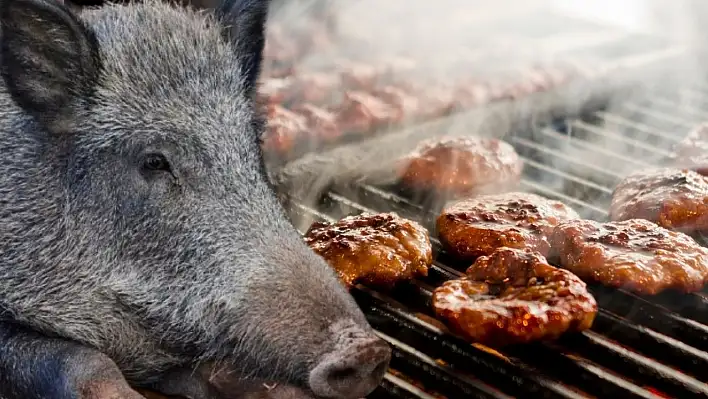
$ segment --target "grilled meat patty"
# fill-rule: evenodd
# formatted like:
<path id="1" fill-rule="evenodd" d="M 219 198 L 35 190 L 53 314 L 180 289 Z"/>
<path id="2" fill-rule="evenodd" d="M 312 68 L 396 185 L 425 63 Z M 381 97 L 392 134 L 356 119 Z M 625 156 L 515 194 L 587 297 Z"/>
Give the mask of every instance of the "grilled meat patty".
<path id="1" fill-rule="evenodd" d="M 689 170 L 666 169 L 636 173 L 625 178 L 617 185 L 614 191 L 610 208 L 610 220 L 619 221 L 633 219 L 645 219 L 656 223 L 664 228 L 689 233 L 696 231 L 702 231 L 708 229 L 708 178 Z"/>
<path id="2" fill-rule="evenodd" d="M 418 276 L 427 276 L 428 268 L 432 262 L 432 248 L 427 231 L 418 223 L 404 219 L 392 213 L 370 214 L 366 213 L 355 216 L 350 216 L 332 224 L 317 222 L 313 224 L 305 235 L 306 243 L 332 266 L 344 284 L 349 288 L 358 282 L 386 288 L 391 287 L 400 280 L 411 279 Z"/>
<path id="3" fill-rule="evenodd" d="M 544 256 L 548 256 L 550 249 L 549 237 L 552 233 L 553 227 L 563 220 L 580 218 L 575 211 L 563 203 L 545 198 L 535 194 L 518 192 L 512 192 L 504 194 L 484 195 L 456 202 L 444 209 L 437 219 L 437 229 L 440 240 L 446 251 L 460 259 L 472 259 L 478 256 L 490 254 L 500 247 L 529 248 L 540 253 Z"/>
<path id="4" fill-rule="evenodd" d="M 446 193 L 455 196 L 469 194 L 488 194 L 506 191 L 518 184 L 523 167 L 523 163 L 511 145 L 498 139 L 475 137 L 450 137 L 421 143 L 415 151 L 401 160 L 402 171 L 400 179 L 403 184 L 413 189 Z"/>
<path id="5" fill-rule="evenodd" d="M 556 338 L 566 332 L 584 330 L 590 328 L 597 312 L 597 305 L 593 296 L 587 291 L 585 282 L 570 272 L 551 266 L 540 253 L 527 249 L 515 249 L 503 247 L 496 250 L 489 255 L 478 258 L 474 264 L 467 269 L 465 278 L 448 281 L 434 291 L 432 302 L 436 314 L 455 332 L 472 341 L 492 346 L 497 346 Z"/>
<path id="6" fill-rule="evenodd" d="M 708 280 L 708 249 L 701 246 L 686 234 L 668 230 L 644 219 L 631 219 L 625 221 L 604 223 L 588 220 L 570 220 L 561 222 L 555 229 L 551 239 L 552 246 L 558 253 L 561 266 L 571 271 L 587 282 L 597 282 L 611 287 L 622 288 L 641 294 L 653 295 L 669 289 L 685 292 L 692 292 L 700 290 Z"/>

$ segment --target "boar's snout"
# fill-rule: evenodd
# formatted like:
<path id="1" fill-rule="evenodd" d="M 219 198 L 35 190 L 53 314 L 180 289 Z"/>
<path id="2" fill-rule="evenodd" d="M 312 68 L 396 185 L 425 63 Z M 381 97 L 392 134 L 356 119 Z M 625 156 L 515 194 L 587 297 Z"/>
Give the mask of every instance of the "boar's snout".
<path id="1" fill-rule="evenodd" d="M 319 397 L 336 398 L 361 398 L 372 392 L 382 380 L 390 362 L 391 350 L 387 343 L 381 339 L 370 330 L 366 331 L 359 326 L 352 322 L 341 322 L 334 325 L 332 329 L 336 340 L 334 350 L 324 355 L 311 371 L 309 377 L 309 385 L 313 393 Z"/>

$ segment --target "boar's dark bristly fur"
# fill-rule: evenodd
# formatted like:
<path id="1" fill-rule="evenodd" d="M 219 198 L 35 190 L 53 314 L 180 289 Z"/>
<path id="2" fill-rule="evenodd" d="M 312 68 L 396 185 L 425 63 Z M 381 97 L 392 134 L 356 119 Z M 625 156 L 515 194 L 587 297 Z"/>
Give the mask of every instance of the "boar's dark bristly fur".
<path id="1" fill-rule="evenodd" d="M 6 85 L 0 89 L 0 300 L 5 317 L 41 333 L 67 338 L 110 355 L 131 382 L 146 383 L 168 367 L 214 361 L 256 378 L 269 378 L 307 387 L 326 397 L 364 396 L 381 379 L 390 351 L 374 334 L 359 309 L 321 258 L 310 251 L 289 221 L 267 180 L 259 145 L 262 124 L 254 102 L 267 6 L 265 1 L 230 0 L 217 12 L 197 12 L 152 1 L 126 6 L 108 6 L 76 15 L 52 0 L 2 0 L 0 5 L 2 74 Z"/>

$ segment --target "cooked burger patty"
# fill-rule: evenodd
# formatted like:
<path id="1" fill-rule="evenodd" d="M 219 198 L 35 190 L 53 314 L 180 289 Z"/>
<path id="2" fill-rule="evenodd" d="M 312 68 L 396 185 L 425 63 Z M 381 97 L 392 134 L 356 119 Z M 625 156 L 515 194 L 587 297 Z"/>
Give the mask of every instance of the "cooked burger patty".
<path id="1" fill-rule="evenodd" d="M 466 278 L 448 281 L 434 291 L 432 302 L 435 312 L 452 330 L 472 341 L 494 346 L 528 342 L 536 340 L 557 338 L 565 332 L 580 331 L 590 328 L 597 312 L 597 303 L 582 280 L 568 271 L 556 268 L 548 264 L 542 255 L 528 249 L 499 248 L 490 255 L 481 257 L 466 271 Z"/>
<path id="2" fill-rule="evenodd" d="M 708 229 L 708 178 L 690 170 L 668 169 L 661 169 L 652 171 L 642 172 L 631 175 L 622 180 L 615 188 L 610 208 L 610 220 L 619 221 L 633 219 L 646 219 L 668 229 L 680 231 L 687 233 Z"/>
<path id="3" fill-rule="evenodd" d="M 312 225 L 305 236 L 307 244 L 333 267 L 344 284 L 349 287 L 359 282 L 376 286 L 391 287 L 398 281 L 427 275 L 429 265 L 432 263 L 432 249 L 427 231 L 416 222 L 404 219 L 392 213 L 366 214 L 347 217 L 333 224 L 316 222 Z"/>
<path id="4" fill-rule="evenodd" d="M 552 233 L 553 227 L 563 220 L 580 218 L 575 211 L 561 202 L 551 200 L 535 194 L 518 192 L 512 192 L 504 194 L 484 195 L 456 202 L 443 210 L 437 220 L 437 228 L 440 241 L 448 253 L 462 259 L 470 259 L 483 255 L 488 255 L 500 247 L 529 248 L 540 253 L 544 256 L 548 256 L 550 249 L 549 237 Z"/>
<path id="5" fill-rule="evenodd" d="M 402 160 L 403 170 L 401 176 L 401 182 L 410 188 L 449 193 L 457 195 L 466 194 L 488 194 L 505 191 L 519 182 L 523 164 L 517 153 L 511 145 L 498 139 L 474 137 L 456 137 L 424 142 L 411 154 Z"/>
<path id="6" fill-rule="evenodd" d="M 604 223 L 588 220 L 575 220 L 563 221 L 556 227 L 551 241 L 554 248 L 558 253 L 561 265 L 586 281 L 601 283 L 610 287 L 621 288 L 642 294 L 656 294 L 668 289 L 672 289 L 684 292 L 692 292 L 700 290 L 708 279 L 708 249 L 701 246 L 686 234 L 668 230 L 644 219 L 631 219 L 625 221 Z"/>

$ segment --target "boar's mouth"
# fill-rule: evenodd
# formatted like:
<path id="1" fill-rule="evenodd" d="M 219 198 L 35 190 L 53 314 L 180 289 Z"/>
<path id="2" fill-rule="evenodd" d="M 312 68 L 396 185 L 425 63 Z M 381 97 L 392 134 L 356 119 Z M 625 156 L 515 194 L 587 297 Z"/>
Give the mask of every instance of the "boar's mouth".
<path id="1" fill-rule="evenodd" d="M 196 369 L 186 368 L 178 368 L 165 374 L 158 383 L 151 385 L 151 389 L 164 395 L 188 398 L 197 398 L 236 397 L 246 399 L 318 399 L 310 390 L 291 385 L 266 382 L 262 380 L 247 379 L 235 372 L 221 368 L 217 368 L 212 364 L 204 364 Z"/>

